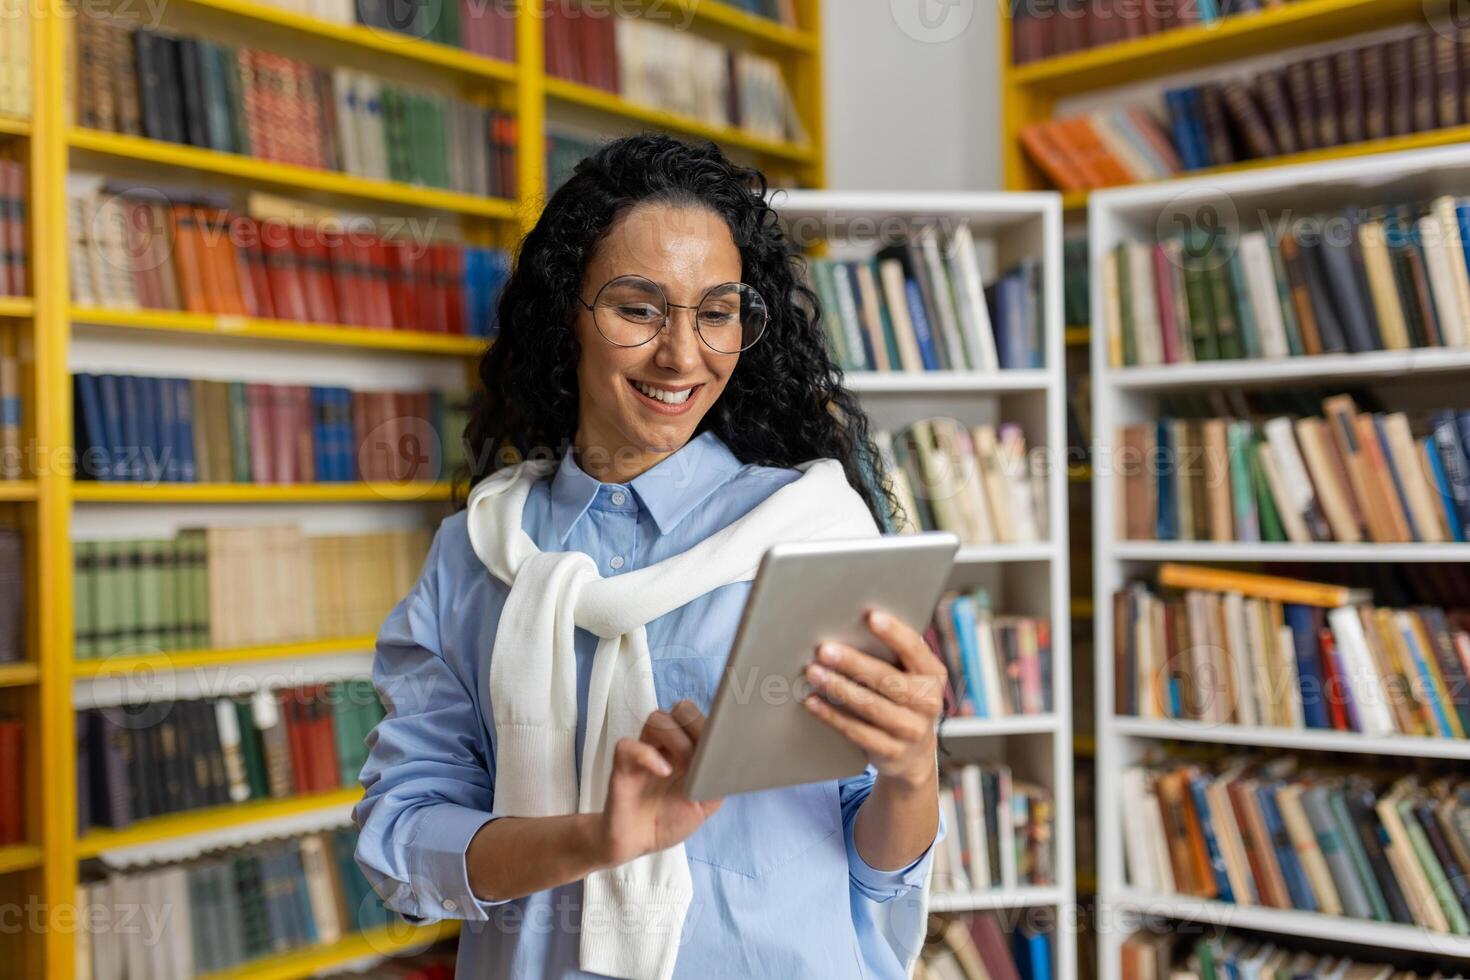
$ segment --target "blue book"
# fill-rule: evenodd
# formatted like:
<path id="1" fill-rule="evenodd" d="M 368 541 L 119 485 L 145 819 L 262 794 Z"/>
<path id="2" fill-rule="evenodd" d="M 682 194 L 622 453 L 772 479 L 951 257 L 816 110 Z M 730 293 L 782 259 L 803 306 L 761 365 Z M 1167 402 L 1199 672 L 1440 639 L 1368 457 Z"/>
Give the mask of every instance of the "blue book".
<path id="1" fill-rule="evenodd" d="M 914 280 L 905 278 L 905 293 L 908 303 L 910 315 L 924 370 L 938 370 L 940 366 L 930 325 L 925 312 L 922 296 L 918 285 Z"/>
<path id="2" fill-rule="evenodd" d="M 1171 89 L 1164 92 L 1165 105 L 1169 116 L 1172 139 L 1185 170 L 1199 169 L 1203 165 L 1197 157 L 1187 117 L 1188 109 L 1187 97 L 1183 89 Z"/>
<path id="3" fill-rule="evenodd" d="M 82 433 L 86 445 L 78 446 L 78 473 L 80 477 L 88 477 L 103 481 L 110 481 L 114 479 L 112 467 L 112 449 L 108 444 L 103 419 L 98 379 L 94 374 L 79 373 L 74 376 L 74 385 L 76 408 L 80 415 L 78 430 Z"/>
<path id="4" fill-rule="evenodd" d="M 1219 901 L 1230 903 L 1235 902 L 1226 869 L 1226 864 L 1211 822 L 1211 810 L 1206 794 L 1209 781 L 1205 776 L 1197 774 L 1189 779 L 1189 786 L 1206 846 L 1209 862 L 1216 881 Z"/>
<path id="5" fill-rule="evenodd" d="M 962 594 L 951 604 L 951 615 L 960 649 L 963 680 L 977 718 L 988 718 L 988 695 L 983 671 L 981 667 L 976 640 L 977 614 L 974 598 Z"/>
<path id="6" fill-rule="evenodd" d="M 1417 541 L 1425 540 L 1418 530 L 1412 510 L 1408 503 L 1405 487 L 1389 445 L 1381 413 L 1374 413 L 1372 418 L 1380 449 L 1387 469 L 1391 477 L 1400 506 L 1406 520 L 1412 540 Z"/>
<path id="7" fill-rule="evenodd" d="M 1186 98 L 1189 108 L 1188 117 L 1194 140 L 1204 167 L 1210 167 L 1227 161 L 1216 161 L 1210 151 L 1209 142 L 1206 135 L 1204 122 L 1205 116 L 1202 98 L 1199 87 L 1193 87 L 1186 90 Z"/>
<path id="8" fill-rule="evenodd" d="M 1156 438 L 1154 459 L 1149 461 L 1154 468 L 1157 486 L 1156 490 L 1157 500 L 1155 536 L 1158 541 L 1174 541 L 1178 535 L 1177 503 L 1175 491 L 1176 483 L 1173 463 L 1174 459 L 1172 420 L 1164 417 L 1156 422 Z"/>
<path id="9" fill-rule="evenodd" d="M 1463 542 L 1465 537 L 1454 495 L 1451 489 L 1437 443 L 1430 441 L 1423 448 L 1431 473 L 1441 509 L 1443 513 L 1452 538 L 1455 542 Z"/>
<path id="10" fill-rule="evenodd" d="M 1310 607 L 1288 603 L 1283 605 L 1283 616 L 1292 633 L 1299 687 L 1305 727 L 1317 729 L 1330 729 L 1331 725 L 1325 698 L 1326 694 L 1317 636 Z"/>
<path id="11" fill-rule="evenodd" d="M 1436 411 L 1432 417 L 1433 440 L 1438 449 L 1446 480 L 1460 525 L 1464 528 L 1470 528 L 1470 461 L 1461 442 L 1453 411 Z"/>
<path id="12" fill-rule="evenodd" d="M 140 388 L 141 379 L 130 375 L 122 375 L 119 379 L 123 439 L 118 443 L 123 461 L 123 478 L 137 483 L 145 478 L 142 457 L 144 446 L 142 407 Z"/>
<path id="13" fill-rule="evenodd" d="M 1450 738 L 1453 731 L 1447 715 L 1445 706 L 1437 693 L 1430 664 L 1434 656 L 1432 651 L 1424 650 L 1419 644 L 1416 632 L 1411 628 L 1397 627 L 1401 638 L 1409 652 L 1413 668 L 1418 678 L 1418 689 L 1421 693 L 1421 698 L 1431 709 L 1439 735 Z"/>
<path id="14" fill-rule="evenodd" d="M 111 374 L 97 375 L 101 403 L 105 442 L 111 458 L 110 467 L 113 481 L 127 481 L 130 477 L 127 468 L 131 462 L 125 458 L 124 415 L 120 378 Z"/>
<path id="15" fill-rule="evenodd" d="M 187 379 L 173 379 L 175 398 L 175 419 L 178 426 L 178 439 L 181 453 L 180 466 L 180 480 L 191 483 L 198 482 L 198 470 L 194 447 L 194 416 L 191 385 Z"/>
<path id="16" fill-rule="evenodd" d="M 1467 268 L 1467 272 L 1470 272 L 1470 249 L 1465 248 L 1464 243 L 1470 240 L 1470 205 L 1462 204 L 1456 206 L 1457 221 L 1460 234 L 1459 247 L 1462 254 L 1462 259 Z"/>
<path id="17" fill-rule="evenodd" d="M 1316 901 L 1278 807 L 1275 794 L 1283 784 L 1279 781 L 1263 782 L 1256 787 L 1256 795 L 1261 807 L 1265 825 L 1273 847 L 1294 908 L 1303 911 L 1318 911 Z"/>
<path id="18" fill-rule="evenodd" d="M 325 407 L 326 389 L 314 386 L 308 388 L 310 420 L 312 437 L 313 463 L 317 482 L 334 482 L 331 460 L 330 447 L 327 436 L 327 428 Z"/>
<path id="19" fill-rule="evenodd" d="M 1046 933 L 1036 931 L 1029 925 L 1023 923 L 1017 926 L 1013 934 L 1013 949 L 1015 962 L 1022 980 L 1051 980 L 1052 973 L 1049 937 Z"/>
<path id="20" fill-rule="evenodd" d="M 877 360 L 870 333 L 864 321 L 861 290 L 855 262 L 835 261 L 833 265 L 834 275 L 844 276 L 848 281 L 859 323 L 858 332 L 863 348 L 865 364 L 871 368 L 876 368 Z M 917 303 L 922 308 L 922 299 Z M 914 304 L 912 296 L 909 303 Z M 916 288 L 915 295 L 919 295 Z"/>
<path id="21" fill-rule="evenodd" d="M 172 378 L 153 378 L 148 380 L 154 414 L 154 431 L 158 454 L 159 469 L 165 482 L 179 482 L 181 469 L 180 458 L 180 449 L 177 443 L 176 405 L 173 397 Z"/>

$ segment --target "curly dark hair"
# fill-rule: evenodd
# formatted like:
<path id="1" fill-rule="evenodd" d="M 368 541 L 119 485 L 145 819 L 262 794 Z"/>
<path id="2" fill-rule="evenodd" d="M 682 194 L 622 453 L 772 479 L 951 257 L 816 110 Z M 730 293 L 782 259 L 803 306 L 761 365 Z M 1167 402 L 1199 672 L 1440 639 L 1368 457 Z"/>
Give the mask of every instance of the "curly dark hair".
<path id="1" fill-rule="evenodd" d="M 698 431 L 713 429 L 741 462 L 782 468 L 821 457 L 837 459 L 880 526 L 899 510 L 888 486 L 867 476 L 880 466 L 867 415 L 843 382 L 842 372 L 828 351 L 817 295 L 805 284 L 805 261 L 793 247 L 766 200 L 767 180 L 760 170 L 736 165 L 712 141 L 688 142 L 652 132 L 613 140 L 585 159 L 551 198 L 520 246 L 518 258 L 498 303 L 498 335 L 479 364 L 480 387 L 465 432 L 468 465 L 455 495 L 461 505 L 470 487 L 505 464 L 569 444 L 577 427 L 579 346 L 573 329 L 585 267 L 613 223 L 635 206 L 652 203 L 704 207 L 723 217 L 741 254 L 743 280 L 769 300 L 771 318 L 760 342 L 742 353 L 723 393 L 699 424 Z"/>

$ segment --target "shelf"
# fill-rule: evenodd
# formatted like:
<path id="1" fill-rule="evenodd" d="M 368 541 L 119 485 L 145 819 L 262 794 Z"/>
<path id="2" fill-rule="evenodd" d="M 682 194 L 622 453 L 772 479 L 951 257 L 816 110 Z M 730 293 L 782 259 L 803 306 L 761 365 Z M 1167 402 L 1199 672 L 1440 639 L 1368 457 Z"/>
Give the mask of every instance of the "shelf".
<path id="1" fill-rule="evenodd" d="M 0 480 L 0 502 L 17 502 L 32 501 L 36 499 L 38 494 L 38 486 L 34 480 Z"/>
<path id="2" fill-rule="evenodd" d="M 1372 543 L 1324 543 L 1308 544 L 1229 542 L 1116 542 L 1112 544 L 1112 557 L 1121 560 L 1164 561 L 1243 562 L 1470 562 L 1470 543 L 1433 544 L 1429 543 L 1376 544 Z"/>
<path id="3" fill-rule="evenodd" d="M 1078 211 L 1086 209 L 1091 195 L 1100 192 L 1112 193 L 1145 187 L 1167 193 L 1173 185 L 1202 178 L 1220 177 L 1303 164 L 1323 163 L 1380 154 L 1449 146 L 1470 142 L 1470 125 L 1453 127 L 1323 149 L 1252 160 L 1225 166 L 1185 171 L 1164 180 L 1142 182 L 1092 190 L 1065 192 L 1062 197 L 1064 211 Z"/>
<path id="4" fill-rule="evenodd" d="M 298 980 L 356 961 L 405 953 L 452 937 L 459 932 L 460 922 L 452 920 L 444 920 L 433 924 L 417 926 L 402 921 L 367 932 L 350 935 L 332 944 L 315 946 L 250 962 L 228 970 L 202 975 L 202 980 Z"/>
<path id="5" fill-rule="evenodd" d="M 814 157 L 811 147 L 780 141 L 775 141 L 752 135 L 737 128 L 712 124 L 690 117 L 657 108 L 639 105 L 613 93 L 564 79 L 546 77 L 545 92 L 548 99 L 591 110 L 628 121 L 716 141 L 725 146 L 739 148 L 769 159 L 795 164 L 807 163 Z"/>
<path id="6" fill-rule="evenodd" d="M 1037 715 L 1019 715 L 994 718 L 954 717 L 943 719 L 940 728 L 940 734 L 945 737 L 962 738 L 994 737 L 1044 733 L 1056 733 L 1060 723 L 1054 714 Z"/>
<path id="7" fill-rule="evenodd" d="M 239 21 L 263 23 L 287 30 L 313 40 L 325 40 L 341 46 L 354 48 L 376 55 L 383 55 L 470 79 L 514 82 L 518 75 L 516 64 L 485 57 L 464 49 L 418 39 L 407 34 L 355 24 L 344 24 L 248 0 L 179 0 L 179 7 L 222 15 Z"/>
<path id="8" fill-rule="evenodd" d="M 819 38 L 810 31 L 787 26 L 774 20 L 743 11 L 727 2 L 707 0 L 649 0 L 645 6 L 672 10 L 684 16 L 691 16 L 698 22 L 743 36 L 765 47 L 803 52 L 815 52 L 819 45 Z"/>
<path id="9" fill-rule="evenodd" d="M 362 798 L 362 787 L 354 786 L 329 792 L 289 798 L 252 801 L 170 814 L 139 821 L 122 829 L 93 828 L 78 838 L 76 849 L 78 858 L 91 858 L 107 851 L 244 827 L 258 822 L 293 817 L 330 809 L 351 807 Z"/>
<path id="10" fill-rule="evenodd" d="M 978 545 L 961 545 L 955 559 L 955 565 L 979 564 L 1005 562 L 1046 561 L 1052 558 L 1052 545 L 1047 542 L 1033 543 Z"/>
<path id="11" fill-rule="evenodd" d="M 328 324 L 163 310 L 122 310 L 74 307 L 69 315 L 73 323 L 132 330 L 158 331 L 284 341 L 307 344 L 375 349 L 401 353 L 415 353 L 472 357 L 483 353 L 487 345 L 487 339 L 456 335 L 403 330 L 388 330 Z"/>
<path id="12" fill-rule="evenodd" d="M 1025 369 L 990 372 L 941 370 L 916 372 L 904 371 L 854 371 L 845 375 L 844 382 L 850 390 L 863 394 L 921 394 L 944 393 L 979 394 L 1044 391 L 1049 387 L 1050 373 L 1041 369 Z"/>
<path id="13" fill-rule="evenodd" d="M 930 896 L 928 907 L 930 912 L 955 912 L 1059 905 L 1064 899 L 1062 890 L 1055 886 L 1028 886 L 1007 890 L 985 890 L 966 892 L 936 893 Z"/>
<path id="14" fill-rule="evenodd" d="M 40 670 L 37 664 L 29 662 L 0 664 L 0 688 L 27 686 L 38 683 L 40 678 Z"/>
<path id="15" fill-rule="evenodd" d="M 1392 378 L 1411 373 L 1470 371 L 1470 349 L 1435 347 L 1404 350 L 1332 354 L 1271 359 L 1247 359 L 1138 367 L 1111 368 L 1108 372 L 1108 382 L 1119 389 L 1138 390 L 1182 389 L 1208 385 L 1224 385 L 1257 387 L 1290 382 L 1382 377 Z"/>
<path id="16" fill-rule="evenodd" d="M 0 846 L 0 874 L 5 874 L 32 869 L 40 866 L 42 862 L 42 852 L 39 846 L 27 844 Z"/>
<path id="17" fill-rule="evenodd" d="M 195 172 L 235 177 L 253 184 L 268 185 L 294 192 L 315 191 L 340 197 L 379 202 L 490 219 L 514 219 L 519 205 L 511 200 L 479 197 L 447 190 L 371 179 L 335 172 L 143 138 L 83 129 L 72 129 L 68 138 L 71 149 Z"/>
<path id="18" fill-rule="evenodd" d="M 1064 328 L 1064 342 L 1066 347 L 1087 347 L 1090 342 L 1091 330 L 1089 326 L 1069 326 Z"/>
<path id="19" fill-rule="evenodd" d="M 1226 926 L 1233 929 L 1257 930 L 1283 935 L 1309 937 L 1353 944 L 1406 950 L 1441 956 L 1470 958 L 1470 938 L 1437 933 L 1418 926 L 1373 921 L 1279 908 L 1238 905 L 1182 896 L 1152 896 L 1124 888 L 1108 898 L 1115 911 L 1131 910 L 1150 916 L 1161 916 Z"/>
<path id="20" fill-rule="evenodd" d="M 28 137 L 32 130 L 31 120 L 10 116 L 0 115 L 0 135 L 20 137 Z"/>
<path id="21" fill-rule="evenodd" d="M 1186 27 L 1016 66 L 1009 71 L 1011 84 L 1056 96 L 1079 93 L 1140 82 L 1180 71 L 1198 69 L 1366 31 L 1424 17 L 1433 5 L 1422 0 L 1299 0 L 1273 9 L 1229 16 L 1211 24 Z"/>
<path id="22" fill-rule="evenodd" d="M 20 297 L 0 296 L 0 317 L 17 318 L 28 318 L 34 315 L 34 301 L 28 297 Z"/>
<path id="23" fill-rule="evenodd" d="M 1210 723 L 1191 720 L 1115 717 L 1110 721 L 1114 731 L 1124 736 L 1301 750 L 1390 755 L 1416 757 L 1470 760 L 1470 740 L 1399 735 L 1374 737 L 1348 732 Z"/>
<path id="24" fill-rule="evenodd" d="M 197 503 L 301 503 L 437 501 L 450 499 L 449 483 L 412 482 L 336 483 L 272 485 L 208 483 L 135 483 L 77 482 L 72 485 L 72 496 L 77 502 L 156 504 Z"/>
<path id="25" fill-rule="evenodd" d="M 100 678 L 142 671 L 172 671 L 199 667 L 235 664 L 375 650 L 376 640 L 371 634 L 353 637 L 310 640 L 264 646 L 168 652 L 133 656 L 106 656 L 94 659 L 77 659 L 73 665 L 73 676 L 79 678 Z"/>

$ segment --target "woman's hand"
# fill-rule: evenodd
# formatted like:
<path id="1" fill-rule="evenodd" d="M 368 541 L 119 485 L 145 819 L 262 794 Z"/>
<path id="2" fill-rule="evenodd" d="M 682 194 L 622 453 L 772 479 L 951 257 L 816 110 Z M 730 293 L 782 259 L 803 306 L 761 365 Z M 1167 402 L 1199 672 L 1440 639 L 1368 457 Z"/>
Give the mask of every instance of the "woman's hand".
<path id="1" fill-rule="evenodd" d="M 683 795 L 687 771 L 706 718 L 693 702 L 681 699 L 669 712 L 653 711 L 648 717 L 638 739 L 623 738 L 615 745 L 613 766 L 601 823 L 603 857 L 607 866 L 615 866 L 684 841 L 720 806 L 722 800 L 695 802 Z"/>
<path id="2" fill-rule="evenodd" d="M 806 708 L 863 750 L 880 775 L 911 787 L 923 787 L 933 780 L 936 766 L 936 723 L 942 712 L 946 668 L 915 629 L 885 613 L 870 611 L 867 619 L 868 629 L 896 654 L 899 667 L 845 644 L 830 642 L 819 645 L 816 660 L 806 667 L 806 677 L 817 691 L 803 699 Z"/>

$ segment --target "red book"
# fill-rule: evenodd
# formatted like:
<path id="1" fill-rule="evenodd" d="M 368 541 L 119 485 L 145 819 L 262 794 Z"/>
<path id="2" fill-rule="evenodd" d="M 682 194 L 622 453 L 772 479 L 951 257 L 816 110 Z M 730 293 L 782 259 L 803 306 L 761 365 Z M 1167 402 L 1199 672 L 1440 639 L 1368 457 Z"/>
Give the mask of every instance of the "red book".
<path id="1" fill-rule="evenodd" d="M 294 476 L 298 482 L 310 483 L 317 480 L 314 445 L 310 388 L 304 385 L 292 385 L 288 390 L 294 424 L 291 430 L 294 434 L 295 452 Z"/>
<path id="2" fill-rule="evenodd" d="M 327 686 L 319 686 L 317 690 L 316 705 L 318 715 L 316 765 L 319 790 L 329 791 L 341 787 L 341 775 L 339 761 L 337 757 L 335 726 L 329 698 L 329 692 Z"/>
<path id="3" fill-rule="evenodd" d="M 443 317 L 437 270 L 438 270 L 437 245 L 431 244 L 413 253 L 414 276 L 418 314 L 417 329 L 432 332 L 442 332 Z"/>
<path id="4" fill-rule="evenodd" d="M 309 778 L 306 766 L 306 754 L 304 750 L 302 724 L 300 709 L 300 692 L 296 689 L 285 689 L 277 692 L 278 704 L 283 723 L 286 729 L 289 754 L 291 760 L 293 792 L 298 795 L 308 792 Z"/>
<path id="5" fill-rule="evenodd" d="M 271 386 L 249 382 L 246 386 L 252 483 L 267 484 L 275 482 L 271 444 L 272 414 L 270 401 L 271 395 Z"/>
<path id="6" fill-rule="evenodd" d="M 301 482 L 296 462 L 295 443 L 295 429 L 297 422 L 291 385 L 266 385 L 267 397 L 270 408 L 270 424 L 269 443 L 272 456 L 272 470 L 275 482 L 281 484 Z"/>
<path id="7" fill-rule="evenodd" d="M 331 270 L 326 246 L 319 233 L 315 229 L 292 226 L 292 244 L 301 273 L 306 301 L 307 318 L 313 322 L 327 324 L 340 322 L 331 282 Z"/>
<path id="8" fill-rule="evenodd" d="M 243 265 L 242 280 L 250 282 L 246 297 L 248 311 L 251 316 L 270 319 L 278 317 L 273 299 L 273 289 L 266 250 L 261 239 L 262 229 L 259 222 L 247 216 L 238 216 L 234 219 L 238 234 L 238 252 Z"/>
<path id="9" fill-rule="evenodd" d="M 25 840 L 23 750 L 23 724 L 17 721 L 2 721 L 0 725 L 0 845 L 21 843 Z"/>
<path id="10" fill-rule="evenodd" d="M 391 319 L 393 327 L 400 330 L 417 330 L 416 296 L 413 279 L 414 272 L 409 250 L 413 246 L 402 242 L 383 242 L 383 246 L 391 310 Z"/>
<path id="11" fill-rule="evenodd" d="M 201 313 L 212 312 L 207 293 L 201 237 L 194 208 L 186 204 L 176 204 L 170 211 L 176 268 L 185 311 Z"/>
<path id="12" fill-rule="evenodd" d="M 293 247 L 291 227 L 282 220 L 266 220 L 258 223 L 260 245 L 265 261 L 273 308 L 277 319 L 307 322 L 309 315 L 299 260 Z"/>
<path id="13" fill-rule="evenodd" d="M 322 249 L 327 262 L 327 273 L 332 286 L 338 322 L 355 326 L 365 325 L 365 319 L 362 311 L 363 293 L 355 247 L 349 236 L 343 235 Z"/>
<path id="14" fill-rule="evenodd" d="M 1324 627 L 1319 629 L 1319 642 L 1323 675 L 1323 695 L 1326 699 L 1330 723 L 1335 731 L 1352 731 L 1347 717 L 1344 698 L 1346 693 L 1340 676 L 1337 670 L 1335 643 L 1330 628 Z"/>
<path id="15" fill-rule="evenodd" d="M 460 245 L 444 245 L 442 256 L 444 261 L 444 288 L 447 304 L 446 325 L 448 332 L 461 335 L 466 333 L 464 290 L 463 250 Z"/>
<path id="16" fill-rule="evenodd" d="M 372 325 L 384 329 L 392 329 L 395 324 L 395 303 L 391 287 L 393 272 L 388 244 L 377 238 L 364 249 L 368 267 L 371 286 L 370 321 Z"/>

